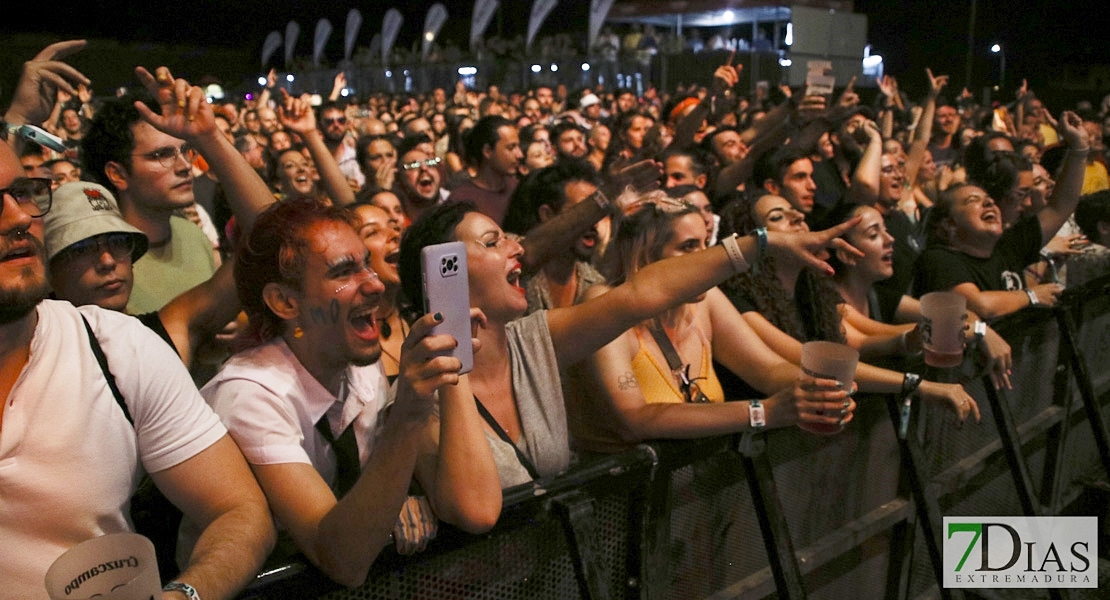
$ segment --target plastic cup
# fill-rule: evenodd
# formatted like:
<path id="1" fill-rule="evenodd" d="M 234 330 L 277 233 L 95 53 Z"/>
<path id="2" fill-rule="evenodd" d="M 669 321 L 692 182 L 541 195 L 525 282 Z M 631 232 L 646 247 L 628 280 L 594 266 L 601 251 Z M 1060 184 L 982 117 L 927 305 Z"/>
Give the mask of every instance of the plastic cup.
<path id="1" fill-rule="evenodd" d="M 853 382 L 859 358 L 859 351 L 847 345 L 823 341 L 813 341 L 803 344 L 801 358 L 801 369 L 809 376 L 820 379 L 833 379 L 842 383 L 849 390 Z M 797 426 L 808 432 L 826 435 L 836 434 L 843 430 L 843 425 L 799 422 Z"/>
<path id="2" fill-rule="evenodd" d="M 922 296 L 920 301 L 922 316 L 922 341 L 926 365 L 936 367 L 954 367 L 962 364 L 964 348 L 964 331 L 967 318 L 965 296 L 952 292 L 932 292 Z"/>
<path id="3" fill-rule="evenodd" d="M 154 544 L 142 535 L 131 533 L 115 533 L 87 540 L 71 548 L 54 561 L 46 573 L 45 582 L 47 593 L 52 600 L 83 600 L 93 598 L 100 600 L 157 600 L 162 597 L 161 584 Z"/>

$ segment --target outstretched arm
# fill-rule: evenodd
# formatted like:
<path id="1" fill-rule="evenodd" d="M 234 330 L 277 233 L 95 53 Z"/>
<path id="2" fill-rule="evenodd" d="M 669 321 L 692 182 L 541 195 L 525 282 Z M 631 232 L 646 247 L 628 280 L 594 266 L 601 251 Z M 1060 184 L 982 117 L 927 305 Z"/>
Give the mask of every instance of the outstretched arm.
<path id="1" fill-rule="evenodd" d="M 56 99 L 57 90 L 62 90 L 71 95 L 76 95 L 78 84 L 89 84 L 90 80 L 75 68 L 62 61 L 66 57 L 79 51 L 86 46 L 86 40 L 71 40 L 51 44 L 38 53 L 35 57 L 25 63 L 11 103 L 3 118 L 9 124 L 28 124 L 41 125 L 49 115 Z"/>
<path id="2" fill-rule="evenodd" d="M 549 328 L 560 365 L 571 365 L 583 359 L 633 325 L 698 296 L 740 270 L 747 270 L 745 265 L 731 261 L 725 245 L 732 243 L 726 240 L 720 245 L 698 252 L 655 262 L 638 271 L 608 293 L 580 305 L 552 310 L 547 313 Z M 793 233 L 768 232 L 768 250 L 774 255 L 799 257 L 813 268 L 828 274 L 833 270 L 817 255 L 830 243 L 859 256 L 858 251 L 837 237 L 859 222 L 858 217 L 822 232 Z M 736 238 L 737 247 L 748 263 L 753 263 L 760 258 L 755 235 Z"/>

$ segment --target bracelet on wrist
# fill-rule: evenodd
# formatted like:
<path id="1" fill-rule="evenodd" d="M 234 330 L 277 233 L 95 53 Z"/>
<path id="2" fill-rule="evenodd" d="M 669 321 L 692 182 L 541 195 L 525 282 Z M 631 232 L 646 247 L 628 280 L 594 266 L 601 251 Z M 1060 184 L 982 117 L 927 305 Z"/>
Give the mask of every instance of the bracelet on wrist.
<path id="1" fill-rule="evenodd" d="M 763 430 L 766 426 L 766 420 L 765 409 L 762 405 L 760 400 L 756 399 L 751 399 L 749 407 L 749 421 L 751 429 L 757 432 Z"/>
<path id="2" fill-rule="evenodd" d="M 168 592 L 179 592 L 185 595 L 190 600 L 200 600 L 200 596 L 195 588 L 189 584 L 177 581 L 172 581 L 163 586 L 163 591 Z"/>
<path id="3" fill-rule="evenodd" d="M 731 265 L 736 273 L 742 273 L 749 270 L 750 266 L 739 247 L 737 240 L 737 235 L 734 233 L 733 235 L 726 237 L 721 240 L 721 244 L 725 249 L 728 255 Z"/>
<path id="4" fill-rule="evenodd" d="M 754 265 L 752 269 L 753 274 L 759 274 L 759 266 L 766 252 L 768 244 L 768 233 L 766 227 L 761 227 L 754 230 L 754 234 L 756 238 L 756 255 Z"/>
<path id="5" fill-rule="evenodd" d="M 1026 289 L 1025 291 L 1030 301 L 1030 306 L 1035 306 L 1040 304 L 1039 300 L 1034 290 L 1030 289 Z"/>
<path id="6" fill-rule="evenodd" d="M 902 397 L 904 398 L 909 396 L 915 392 L 921 384 L 922 380 L 921 376 L 915 373 L 909 372 L 905 372 L 903 380 L 901 390 Z"/>
<path id="7" fill-rule="evenodd" d="M 588 197 L 596 203 L 598 207 L 605 211 L 609 210 L 612 204 L 608 197 L 599 189 L 597 189 Z"/>
<path id="8" fill-rule="evenodd" d="M 986 334 L 987 328 L 987 323 L 981 320 L 978 320 L 974 323 L 973 330 L 975 337 L 978 341 L 982 341 Z"/>

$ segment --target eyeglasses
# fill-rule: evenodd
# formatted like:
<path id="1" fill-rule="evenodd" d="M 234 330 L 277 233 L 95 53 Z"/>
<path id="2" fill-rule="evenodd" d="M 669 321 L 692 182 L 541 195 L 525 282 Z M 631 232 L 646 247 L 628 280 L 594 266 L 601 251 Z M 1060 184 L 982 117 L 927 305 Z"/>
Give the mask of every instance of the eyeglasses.
<path id="1" fill-rule="evenodd" d="M 340 117 L 332 118 L 325 118 L 327 117 L 321 119 L 322 124 L 326 127 L 334 124 L 338 124 L 343 125 L 347 123 L 347 119 L 344 115 Z"/>
<path id="2" fill-rule="evenodd" d="M 132 234 L 119 232 L 103 234 L 91 237 L 72 244 L 63 250 L 65 255 L 73 259 L 93 256 L 100 257 L 106 250 L 117 262 L 131 257 L 135 247 L 135 238 Z"/>
<path id="3" fill-rule="evenodd" d="M 192 165 L 197 155 L 197 151 L 186 143 L 177 148 L 170 146 L 163 147 L 148 153 L 143 153 L 133 154 L 133 156 L 140 156 L 149 160 L 157 161 L 164 168 L 169 169 L 175 166 L 179 157 L 183 158 L 188 165 Z"/>
<path id="4" fill-rule="evenodd" d="M 437 157 L 421 161 L 415 161 L 402 164 L 401 167 L 404 171 L 410 171 L 420 169 L 421 167 L 430 169 L 435 168 L 441 163 L 441 159 Z"/>
<path id="5" fill-rule="evenodd" d="M 21 210 L 33 218 L 41 217 L 48 213 L 52 204 L 52 197 L 51 180 L 46 178 L 17 178 L 6 188 L 0 189 L 0 199 L 9 195 L 17 202 Z M 4 203 L 0 200 L 0 214 L 2 214 Z"/>

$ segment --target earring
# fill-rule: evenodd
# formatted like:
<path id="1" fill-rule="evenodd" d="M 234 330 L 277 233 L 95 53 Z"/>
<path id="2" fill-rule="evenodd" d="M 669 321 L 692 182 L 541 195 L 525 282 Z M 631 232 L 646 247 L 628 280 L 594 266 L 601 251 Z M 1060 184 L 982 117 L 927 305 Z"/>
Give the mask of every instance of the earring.
<path id="1" fill-rule="evenodd" d="M 304 335 L 304 331 L 299 325 L 294 328 L 293 335 L 294 338 L 299 339 L 303 337 Z"/>

